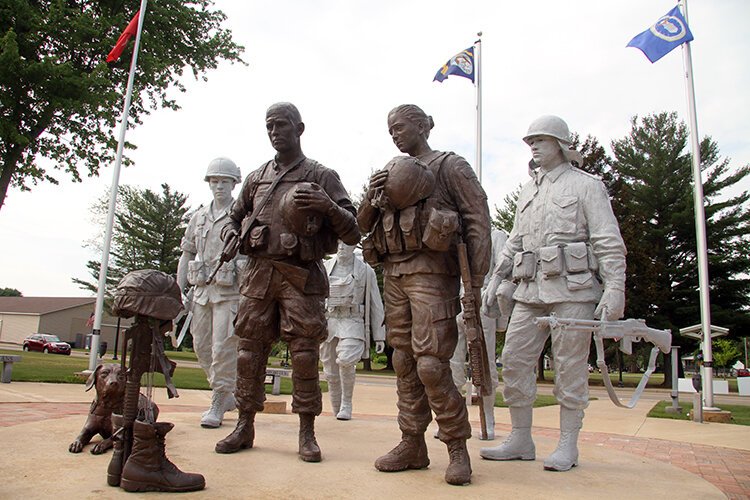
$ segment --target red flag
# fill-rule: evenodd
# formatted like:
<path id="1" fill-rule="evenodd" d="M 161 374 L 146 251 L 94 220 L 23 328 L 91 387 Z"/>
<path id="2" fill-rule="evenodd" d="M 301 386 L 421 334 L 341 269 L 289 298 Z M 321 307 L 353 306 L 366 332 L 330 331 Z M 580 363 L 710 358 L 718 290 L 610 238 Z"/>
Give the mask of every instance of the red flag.
<path id="1" fill-rule="evenodd" d="M 130 38 L 136 36 L 140 10 L 134 16 L 120 36 L 116 44 L 107 56 L 106 62 L 110 63 L 118 60 L 128 43 Z"/>

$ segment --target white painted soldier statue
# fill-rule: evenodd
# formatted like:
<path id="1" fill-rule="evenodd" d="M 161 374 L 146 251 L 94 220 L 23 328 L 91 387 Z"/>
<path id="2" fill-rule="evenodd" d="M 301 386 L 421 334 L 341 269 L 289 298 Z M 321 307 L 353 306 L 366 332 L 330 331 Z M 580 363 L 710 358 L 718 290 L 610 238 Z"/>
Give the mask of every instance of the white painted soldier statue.
<path id="1" fill-rule="evenodd" d="M 220 426 L 225 412 L 236 408 L 234 393 L 236 381 L 237 342 L 234 332 L 233 322 L 236 315 L 239 301 L 239 274 L 247 259 L 241 255 L 224 264 L 210 284 L 206 284 L 208 276 L 218 264 L 224 245 L 220 238 L 220 233 L 228 218 L 229 210 L 234 200 L 231 194 L 236 184 L 242 181 L 240 170 L 233 161 L 227 158 L 216 158 L 210 162 L 205 177 L 213 194 L 213 200 L 209 205 L 199 208 L 191 219 L 181 244 L 182 254 L 178 265 L 177 282 L 183 292 L 188 285 L 193 285 L 192 305 L 186 304 L 193 312 L 190 328 L 193 338 L 193 347 L 201 366 L 205 372 L 212 391 L 212 400 L 210 408 L 202 414 L 201 427 L 216 428 Z"/>
<path id="2" fill-rule="evenodd" d="M 383 352 L 385 344 L 384 311 L 375 272 L 360 256 L 354 253 L 354 246 L 339 242 L 338 252 L 334 257 L 324 262 L 329 279 L 329 295 L 327 302 L 328 338 L 320 347 L 320 357 L 328 384 L 333 412 L 339 420 L 350 420 L 352 415 L 352 398 L 354 389 L 356 364 L 362 359 L 369 356 L 370 342 L 371 337 L 375 342 L 377 353 Z"/>
<path id="3" fill-rule="evenodd" d="M 505 400 L 511 410 L 512 432 L 501 446 L 481 449 L 482 458 L 494 460 L 535 460 L 535 447 L 531 437 L 532 407 L 536 397 L 535 366 L 551 330 L 532 321 L 535 317 L 555 315 L 559 318 L 617 320 L 624 315 L 626 251 L 606 188 L 600 179 L 573 166 L 571 162 L 582 163 L 581 155 L 570 148 L 571 142 L 567 123 L 555 116 L 543 116 L 532 123 L 524 140 L 530 147 L 533 157 L 530 170 L 531 180 L 523 186 L 518 199 L 514 225 L 483 299 L 484 306 L 489 307 L 497 302 L 501 311 L 510 315 L 502 357 Z M 556 449 L 543 463 L 546 470 L 565 471 L 578 464 L 577 440 L 588 399 L 588 360 L 591 332 L 562 331 L 555 328 L 551 334 L 553 356 L 555 360 L 555 395 L 560 405 L 560 440 Z"/>

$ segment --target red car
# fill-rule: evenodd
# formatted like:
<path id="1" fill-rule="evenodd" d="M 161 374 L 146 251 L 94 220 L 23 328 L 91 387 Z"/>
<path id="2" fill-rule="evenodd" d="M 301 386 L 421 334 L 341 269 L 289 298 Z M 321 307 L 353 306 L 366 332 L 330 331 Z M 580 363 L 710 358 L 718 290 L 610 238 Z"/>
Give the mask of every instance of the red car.
<path id="1" fill-rule="evenodd" d="M 738 368 L 736 377 L 750 377 L 750 370 L 743 368 L 744 369 L 739 369 Z"/>
<path id="2" fill-rule="evenodd" d="M 62 341 L 55 335 L 37 333 L 28 336 L 23 342 L 23 351 L 37 351 L 47 353 L 55 353 L 67 355 L 70 355 L 71 351 L 71 346 L 66 342 Z"/>

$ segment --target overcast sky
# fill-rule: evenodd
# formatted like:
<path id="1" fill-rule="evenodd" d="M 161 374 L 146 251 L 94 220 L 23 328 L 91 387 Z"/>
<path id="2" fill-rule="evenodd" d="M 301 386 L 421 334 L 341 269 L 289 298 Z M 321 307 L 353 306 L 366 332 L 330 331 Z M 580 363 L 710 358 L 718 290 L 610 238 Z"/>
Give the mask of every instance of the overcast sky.
<path id="1" fill-rule="evenodd" d="M 482 1 L 404 0 L 359 1 L 335 0 L 216 1 L 216 7 L 225 12 L 237 43 L 244 45 L 248 66 L 224 64 L 208 74 L 208 83 L 188 81 L 188 93 L 177 96 L 181 111 L 156 111 L 127 136 L 139 149 L 129 154 L 137 164 L 121 171 L 120 183 L 158 190 L 163 182 L 186 194 L 193 208 L 212 199 L 203 178 L 208 162 L 219 155 L 233 158 L 245 175 L 274 155 L 263 126 L 266 108 L 277 100 L 296 103 L 307 126 L 301 142 L 305 154 L 338 171 L 347 190 L 359 194 L 372 169 L 381 168 L 398 152 L 387 134 L 386 113 L 398 104 L 415 103 L 433 116 L 435 123 L 429 142 L 434 149 L 455 151 L 475 164 L 475 89 L 469 80 L 454 76 L 442 83 L 432 82 L 435 73 L 448 58 L 471 45 L 482 30 L 483 98 L 483 183 L 492 208 L 527 177 L 528 148 L 521 140 L 530 122 L 542 114 L 559 114 L 580 136 L 593 135 L 605 146 L 629 133 L 631 116 L 674 110 L 687 122 L 688 116 L 682 50 L 678 48 L 653 65 L 638 50 L 624 47 L 632 37 L 646 29 L 675 5 L 673 0 Z M 74 277 L 89 279 L 85 261 L 101 257 L 83 244 L 99 232 L 91 222 L 90 205 L 110 189 L 113 167 L 80 184 L 70 183 L 62 172 L 54 171 L 61 185 L 38 185 L 30 193 L 11 190 L 0 213 L 0 287 L 18 288 L 25 296 L 89 296 L 70 281 Z M 747 0 L 689 0 L 689 25 L 696 39 L 692 45 L 699 134 L 712 136 L 734 168 L 750 163 L 750 65 L 750 38 L 747 34 L 750 4 Z M 747 178 L 741 189 L 750 189 Z"/>

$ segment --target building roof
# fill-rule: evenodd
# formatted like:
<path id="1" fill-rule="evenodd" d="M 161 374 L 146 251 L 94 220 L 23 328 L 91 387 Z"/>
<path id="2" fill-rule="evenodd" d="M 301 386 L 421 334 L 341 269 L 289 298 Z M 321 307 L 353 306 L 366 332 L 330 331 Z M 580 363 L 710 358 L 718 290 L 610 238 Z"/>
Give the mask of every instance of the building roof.
<path id="1" fill-rule="evenodd" d="M 89 304 L 94 305 L 96 301 L 95 297 L 88 298 L 80 297 L 0 297 L 0 313 L 35 314 L 46 314 L 73 308 Z"/>

